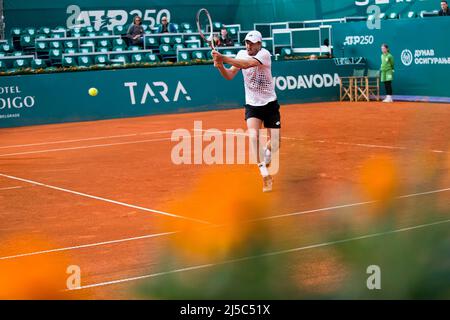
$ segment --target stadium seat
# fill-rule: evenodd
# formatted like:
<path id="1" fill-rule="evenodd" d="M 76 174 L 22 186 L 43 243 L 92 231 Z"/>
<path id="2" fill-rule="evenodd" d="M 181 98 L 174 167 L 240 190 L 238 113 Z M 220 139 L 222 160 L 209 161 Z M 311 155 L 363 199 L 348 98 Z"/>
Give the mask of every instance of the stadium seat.
<path id="1" fill-rule="evenodd" d="M 129 46 L 128 49 L 128 51 L 138 51 L 142 49 L 138 46 Z"/>
<path id="2" fill-rule="evenodd" d="M 35 38 L 36 40 L 39 39 L 47 39 L 47 36 L 42 34 L 38 34 L 38 36 L 37 34 Z"/>
<path id="3" fill-rule="evenodd" d="M 229 35 L 232 39 L 236 40 L 238 37 L 239 28 L 237 27 L 227 27 L 227 30 Z"/>
<path id="4" fill-rule="evenodd" d="M 83 40 L 80 42 L 80 46 L 87 47 L 95 48 L 96 44 L 94 40 Z"/>
<path id="5" fill-rule="evenodd" d="M 13 37 L 20 37 L 22 33 L 20 28 L 12 28 L 10 32 L 12 38 Z"/>
<path id="6" fill-rule="evenodd" d="M 153 53 L 149 53 L 145 55 L 145 59 L 147 62 L 154 63 L 159 63 L 160 61 L 159 57 L 155 54 Z"/>
<path id="7" fill-rule="evenodd" d="M 280 54 L 282 59 L 287 58 L 285 57 L 290 57 L 294 55 L 292 49 L 290 48 L 282 48 Z"/>
<path id="8" fill-rule="evenodd" d="M 161 37 L 160 38 L 160 43 L 161 45 L 165 44 L 169 45 L 172 44 L 172 37 L 168 36 L 163 36 Z"/>
<path id="9" fill-rule="evenodd" d="M 177 33 L 180 32 L 180 25 L 176 23 L 172 23 L 173 26 Z"/>
<path id="10" fill-rule="evenodd" d="M 102 32 L 101 30 L 98 34 L 98 36 L 111 36 L 111 32 L 104 30 Z"/>
<path id="11" fill-rule="evenodd" d="M 176 53 L 178 49 L 182 49 L 185 48 L 184 44 L 175 44 L 173 47 L 173 48 Z"/>
<path id="12" fill-rule="evenodd" d="M 192 59 L 195 60 L 206 60 L 206 55 L 204 51 L 193 51 L 192 54 Z"/>
<path id="13" fill-rule="evenodd" d="M 50 37 L 50 38 L 59 39 L 57 38 L 62 38 L 63 36 L 63 34 L 56 32 L 51 32 Z"/>
<path id="14" fill-rule="evenodd" d="M 184 42 L 183 38 L 180 36 L 176 36 L 172 38 L 172 43 L 175 44 L 183 44 Z"/>
<path id="15" fill-rule="evenodd" d="M 127 31 L 125 27 L 126 26 L 120 25 L 113 27 L 113 34 L 116 35 L 122 35 L 127 33 Z"/>
<path id="16" fill-rule="evenodd" d="M 65 54 L 73 54 L 77 53 L 77 49 L 73 48 L 66 48 L 64 51 Z"/>
<path id="17" fill-rule="evenodd" d="M 25 54 L 21 51 L 16 51 L 12 53 L 12 56 L 22 56 Z"/>
<path id="18" fill-rule="evenodd" d="M 70 40 L 66 40 L 68 41 L 64 41 L 63 46 L 64 44 L 64 48 L 68 49 L 75 48 L 78 46 L 78 43 L 74 41 Z"/>
<path id="19" fill-rule="evenodd" d="M 119 38 L 120 39 L 114 39 L 112 45 L 114 47 L 125 47 L 126 45 L 125 41 L 123 39 Z"/>
<path id="20" fill-rule="evenodd" d="M 124 65 L 130 62 L 129 61 L 127 55 L 123 54 L 117 54 L 119 55 L 115 55 L 112 59 L 111 57 L 111 62 L 112 62 L 114 66 L 123 65 Z"/>
<path id="21" fill-rule="evenodd" d="M 105 53 L 111 51 L 111 49 L 107 47 L 98 47 L 97 50 L 97 52 L 100 52 Z"/>
<path id="22" fill-rule="evenodd" d="M 79 57 L 78 58 L 78 66 L 81 67 L 90 67 L 92 65 L 92 61 L 91 57 L 87 56 L 81 56 Z"/>
<path id="23" fill-rule="evenodd" d="M 124 46 L 114 46 L 112 50 L 112 51 L 117 52 L 125 51 L 126 49 L 126 47 Z"/>
<path id="24" fill-rule="evenodd" d="M 21 69 L 28 68 L 29 66 L 29 61 L 25 59 L 16 59 L 18 60 L 14 60 L 13 67 L 16 69 Z"/>
<path id="25" fill-rule="evenodd" d="M 93 32 L 90 32 L 84 35 L 87 37 L 93 38 L 97 37 L 97 33 Z"/>
<path id="26" fill-rule="evenodd" d="M 36 29 L 34 28 L 27 28 L 23 30 L 22 31 L 22 35 L 28 35 L 32 37 L 34 37 L 37 33 Z"/>
<path id="27" fill-rule="evenodd" d="M 187 44 L 187 48 L 199 48 L 199 44 L 196 42 L 191 42 Z"/>
<path id="28" fill-rule="evenodd" d="M 32 47 L 35 47 L 34 39 L 29 35 L 22 35 L 20 39 L 20 46 L 24 49 L 28 49 Z"/>
<path id="29" fill-rule="evenodd" d="M 213 22 L 213 31 L 216 32 L 220 31 L 222 27 L 222 23 L 220 22 Z"/>
<path id="30" fill-rule="evenodd" d="M 37 33 L 40 35 L 46 35 L 44 36 L 49 37 L 51 33 L 51 29 L 48 27 L 41 27 L 38 31 Z"/>
<path id="31" fill-rule="evenodd" d="M 112 47 L 110 41 L 106 39 L 102 39 L 97 42 L 97 47 L 102 48 L 108 48 L 108 49 Z"/>
<path id="32" fill-rule="evenodd" d="M 2 72 L 6 71 L 7 68 L 3 60 L 2 62 L 0 59 L 0 72 Z"/>
<path id="33" fill-rule="evenodd" d="M 74 57 L 69 57 L 67 56 L 62 59 L 62 66 L 65 67 L 72 67 L 77 66 L 77 65 L 76 61 Z"/>
<path id="34" fill-rule="evenodd" d="M 161 46 L 160 44 L 159 51 L 161 56 L 163 60 L 169 60 L 175 58 L 176 58 L 175 52 L 171 46 L 166 44 L 162 44 Z"/>
<path id="35" fill-rule="evenodd" d="M 49 53 L 49 57 L 53 64 L 55 61 L 56 63 L 61 62 L 62 56 L 62 51 L 59 49 L 51 49 Z"/>
<path id="36" fill-rule="evenodd" d="M 190 23 L 182 23 L 181 26 L 181 31 L 184 33 L 192 33 L 192 27 Z M 189 31 L 191 32 L 188 32 Z"/>
<path id="37" fill-rule="evenodd" d="M 61 41 L 50 41 L 49 48 L 52 49 L 60 49 L 62 48 L 62 44 Z"/>
<path id="38" fill-rule="evenodd" d="M 186 40 L 193 41 L 199 41 L 201 40 L 200 36 L 195 35 L 192 35 L 188 36 Z"/>
<path id="39" fill-rule="evenodd" d="M 43 69 L 47 67 L 47 66 L 44 60 L 40 59 L 33 59 L 31 63 L 31 68 L 35 70 L 38 69 Z"/>
<path id="40" fill-rule="evenodd" d="M 81 33 L 85 34 L 86 35 L 90 33 L 95 33 L 95 31 L 94 27 L 90 26 L 85 26 L 87 27 L 82 27 L 81 29 Z"/>
<path id="41" fill-rule="evenodd" d="M 190 54 L 187 52 L 179 52 L 177 56 L 177 61 L 180 62 L 187 62 L 191 61 Z"/>
<path id="42" fill-rule="evenodd" d="M 8 43 L 6 44 L 0 45 L 0 51 L 3 52 L 8 53 L 12 53 L 14 51 L 13 47 L 9 44 Z"/>
<path id="43" fill-rule="evenodd" d="M 87 54 L 85 53 L 90 53 L 94 52 L 92 47 L 88 46 L 86 47 L 81 47 L 79 48 L 79 52 L 82 53 Z"/>
<path id="44" fill-rule="evenodd" d="M 138 54 L 133 54 L 131 58 L 131 61 L 134 63 L 140 63 L 144 62 L 144 55 L 140 53 L 136 53 Z"/>
<path id="45" fill-rule="evenodd" d="M 73 37 L 77 37 L 81 36 L 81 28 L 72 28 L 70 31 L 70 36 Z"/>
<path id="46" fill-rule="evenodd" d="M 104 66 L 108 64 L 108 59 L 107 55 L 97 55 L 99 56 L 95 56 L 94 61 L 95 65 L 102 66 Z"/>
<path id="47" fill-rule="evenodd" d="M 146 48 L 154 49 L 159 47 L 159 38 L 157 37 L 146 37 L 145 40 L 145 44 Z"/>

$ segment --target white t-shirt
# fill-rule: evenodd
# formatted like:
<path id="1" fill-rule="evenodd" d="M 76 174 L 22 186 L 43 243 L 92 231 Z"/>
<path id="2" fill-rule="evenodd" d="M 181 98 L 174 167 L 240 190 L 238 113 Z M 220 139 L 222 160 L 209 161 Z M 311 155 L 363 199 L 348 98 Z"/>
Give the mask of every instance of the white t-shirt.
<path id="1" fill-rule="evenodd" d="M 263 106 L 273 101 L 277 100 L 271 69 L 271 56 L 270 52 L 263 48 L 254 56 L 248 55 L 247 50 L 240 50 L 236 56 L 236 59 L 257 59 L 261 64 L 261 65 L 247 69 L 242 70 L 244 78 L 245 93 L 246 99 L 246 104 L 253 106 Z"/>

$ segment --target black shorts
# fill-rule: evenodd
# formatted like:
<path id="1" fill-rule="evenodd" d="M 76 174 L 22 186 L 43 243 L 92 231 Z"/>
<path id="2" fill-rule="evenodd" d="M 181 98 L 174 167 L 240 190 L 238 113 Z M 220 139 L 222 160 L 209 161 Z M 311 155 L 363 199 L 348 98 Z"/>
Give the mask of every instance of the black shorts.
<path id="1" fill-rule="evenodd" d="M 245 120 L 252 118 L 256 118 L 262 120 L 265 128 L 281 128 L 280 106 L 277 100 L 271 102 L 266 105 L 262 106 L 257 106 L 245 105 Z"/>

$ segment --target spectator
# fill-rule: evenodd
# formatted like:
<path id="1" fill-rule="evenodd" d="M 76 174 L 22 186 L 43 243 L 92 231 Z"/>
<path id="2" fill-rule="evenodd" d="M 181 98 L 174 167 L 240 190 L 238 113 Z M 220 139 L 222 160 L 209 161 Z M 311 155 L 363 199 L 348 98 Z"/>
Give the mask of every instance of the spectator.
<path id="1" fill-rule="evenodd" d="M 450 16 L 450 9 L 449 9 L 447 1 L 443 0 L 445 1 L 441 1 L 441 10 L 439 12 L 439 16 Z"/>
<path id="2" fill-rule="evenodd" d="M 316 55 L 312 54 L 311 56 L 310 54 L 309 60 L 318 60 L 318 57 Z"/>
<path id="3" fill-rule="evenodd" d="M 234 41 L 230 38 L 227 29 L 224 27 L 222 27 L 221 30 L 221 34 L 217 41 L 219 47 L 227 47 L 232 46 L 234 45 Z"/>
<path id="4" fill-rule="evenodd" d="M 381 48 L 382 49 L 381 62 L 381 82 L 383 82 L 385 86 L 386 92 L 386 98 L 382 101 L 389 103 L 393 102 L 392 95 L 392 84 L 394 69 L 394 59 L 391 53 L 387 44 L 383 44 Z"/>
<path id="5" fill-rule="evenodd" d="M 176 33 L 177 31 L 174 25 L 168 21 L 168 19 L 166 16 L 161 19 L 161 23 L 158 28 L 157 33 Z"/>
<path id="6" fill-rule="evenodd" d="M 329 58 L 333 58 L 333 50 L 329 43 L 329 39 L 327 39 L 329 38 L 325 39 L 323 44 L 326 48 L 327 46 L 326 57 Z"/>
<path id="7" fill-rule="evenodd" d="M 125 37 L 125 39 L 127 43 L 127 45 L 139 45 L 139 46 L 143 45 L 143 42 L 144 30 L 142 26 L 142 22 L 140 17 L 139 16 L 135 16 L 133 22 L 130 26 Z"/>

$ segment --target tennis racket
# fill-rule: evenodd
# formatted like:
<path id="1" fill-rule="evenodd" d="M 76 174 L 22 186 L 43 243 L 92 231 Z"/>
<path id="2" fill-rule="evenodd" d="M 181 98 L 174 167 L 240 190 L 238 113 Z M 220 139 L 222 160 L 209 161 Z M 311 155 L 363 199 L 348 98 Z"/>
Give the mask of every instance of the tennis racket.
<path id="1" fill-rule="evenodd" d="M 212 50 L 215 50 L 214 40 L 213 27 L 212 19 L 207 9 L 203 8 L 197 12 L 197 14 L 196 19 L 198 32 L 203 40 L 208 43 Z"/>

